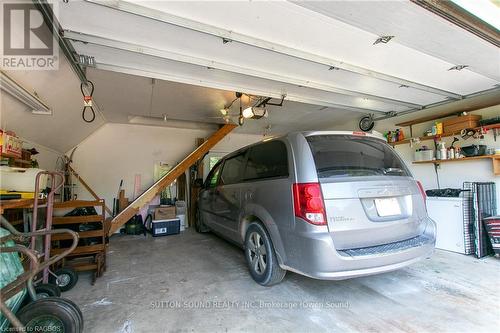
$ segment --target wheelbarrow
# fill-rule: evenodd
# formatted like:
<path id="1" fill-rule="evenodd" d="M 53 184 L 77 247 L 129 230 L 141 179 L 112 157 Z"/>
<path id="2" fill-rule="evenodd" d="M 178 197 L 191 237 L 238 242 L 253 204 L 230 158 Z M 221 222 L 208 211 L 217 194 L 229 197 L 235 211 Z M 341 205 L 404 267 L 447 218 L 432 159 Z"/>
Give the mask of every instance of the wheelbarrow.
<path id="1" fill-rule="evenodd" d="M 41 298 L 36 294 L 33 282 L 36 276 L 47 268 L 65 257 L 76 248 L 78 241 L 78 233 L 68 229 L 46 230 L 24 233 L 19 232 L 2 217 L 0 221 L 0 278 L 0 309 L 1 313 L 0 320 L 0 331 L 5 331 L 9 324 L 19 332 L 32 331 L 79 333 L 83 332 L 83 316 L 77 305 L 67 299 L 56 297 L 47 297 Z M 35 237 L 55 234 L 68 233 L 73 237 L 73 244 L 65 251 L 39 263 L 38 252 L 16 243 L 26 243 L 31 237 Z M 30 261 L 29 270 L 24 270 L 18 253 L 23 255 Z M 27 305 L 22 306 L 23 301 L 27 298 L 31 301 Z"/>

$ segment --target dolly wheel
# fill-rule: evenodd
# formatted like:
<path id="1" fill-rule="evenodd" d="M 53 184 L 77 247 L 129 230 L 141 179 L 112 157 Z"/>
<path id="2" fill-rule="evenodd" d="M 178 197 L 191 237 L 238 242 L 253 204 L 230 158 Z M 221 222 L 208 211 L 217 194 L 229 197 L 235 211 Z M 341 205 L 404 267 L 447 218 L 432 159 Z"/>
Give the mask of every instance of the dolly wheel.
<path id="1" fill-rule="evenodd" d="M 73 307 L 68 305 L 64 300 L 56 297 L 49 297 L 47 298 L 39 299 L 22 308 L 16 315 L 20 321 L 24 324 L 27 332 L 53 332 L 76 333 L 81 333 L 83 325 L 80 324 L 79 319 L 79 315 Z"/>
<path id="2" fill-rule="evenodd" d="M 57 285 L 53 284 L 39 284 L 34 287 L 36 293 L 37 299 L 49 297 L 60 297 L 61 295 L 61 291 L 59 287 Z"/>
<path id="3" fill-rule="evenodd" d="M 74 269 L 67 267 L 56 270 L 54 273 L 55 276 L 51 275 L 50 280 L 51 283 L 56 285 L 64 292 L 69 290 L 73 288 L 76 284 L 78 280 L 78 274 Z"/>

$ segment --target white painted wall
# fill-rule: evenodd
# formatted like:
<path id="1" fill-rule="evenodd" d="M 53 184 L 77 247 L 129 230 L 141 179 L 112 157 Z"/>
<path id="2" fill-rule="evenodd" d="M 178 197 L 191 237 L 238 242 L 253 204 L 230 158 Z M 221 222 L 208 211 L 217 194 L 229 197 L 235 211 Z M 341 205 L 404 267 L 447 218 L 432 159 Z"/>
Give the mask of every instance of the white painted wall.
<path id="1" fill-rule="evenodd" d="M 36 155 L 32 155 L 32 159 L 37 159 L 40 168 L 51 171 L 55 171 L 57 167 L 58 158 L 63 156 L 64 154 L 52 149 L 36 143 L 29 141 L 25 140 L 23 143 L 23 148 L 28 149 L 34 148 L 40 153 Z"/>
<path id="2" fill-rule="evenodd" d="M 438 171 L 441 188 L 461 188 L 464 181 L 483 182 L 487 182 L 492 181 L 496 183 L 497 197 L 497 207 L 500 207 L 500 176 L 494 176 L 491 161 L 487 160 L 478 160 L 476 161 L 468 161 L 448 163 L 442 163 Z M 416 179 L 420 180 L 426 190 L 437 188 L 437 184 L 436 175 L 432 164 L 413 164 L 413 153 L 418 146 L 412 147 L 408 144 L 394 146 L 396 150 L 406 162 Z M 376 122 L 375 130 L 383 133 L 387 131 L 396 129 L 395 123 L 401 122 L 402 118 L 394 118 L 383 121 Z M 500 105 L 498 105 L 471 112 L 471 114 L 481 115 L 485 119 L 500 115 Z M 425 130 L 432 127 L 433 121 L 413 126 L 413 136 L 421 136 Z M 500 148 L 500 136 L 495 143 L 493 133 L 494 132 L 490 131 L 485 136 L 485 144 L 489 147 Z M 358 126 L 357 122 L 351 122 L 335 128 L 335 129 L 354 130 L 358 130 Z M 458 141 L 459 146 L 465 146 L 473 144 L 479 144 L 478 140 L 471 138 L 464 141 L 458 135 L 457 137 L 462 140 Z M 454 138 L 453 137 L 444 138 L 448 148 Z M 433 148 L 433 140 L 422 142 L 422 145 L 426 145 Z M 409 132 L 408 127 L 404 128 L 405 136 L 409 137 Z M 422 113 L 415 113 L 412 118 L 422 117 Z"/>
<path id="3" fill-rule="evenodd" d="M 153 184 L 154 163 L 160 161 L 175 165 L 196 148 L 195 142 L 196 138 L 209 137 L 212 133 L 208 130 L 198 130 L 137 125 L 108 123 L 102 127 L 78 145 L 73 158 L 73 165 L 76 170 L 98 195 L 105 199 L 107 205 L 111 208 L 114 196 L 116 197 L 120 180 L 123 179 L 125 194 L 129 199 L 133 199 L 134 178 L 136 174 L 141 174 L 141 192 Z M 261 135 L 254 135 L 231 133 L 213 148 L 214 152 L 229 152 L 262 139 Z M 76 191 L 79 199 L 91 199 L 90 195 L 81 185 Z"/>

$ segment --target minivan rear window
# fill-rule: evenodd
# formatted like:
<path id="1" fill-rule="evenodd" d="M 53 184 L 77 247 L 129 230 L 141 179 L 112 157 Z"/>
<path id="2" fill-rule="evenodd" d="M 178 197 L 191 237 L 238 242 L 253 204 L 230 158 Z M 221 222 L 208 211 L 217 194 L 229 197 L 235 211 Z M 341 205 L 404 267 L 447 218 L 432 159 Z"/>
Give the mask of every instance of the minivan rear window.
<path id="1" fill-rule="evenodd" d="M 364 176 L 411 176 L 402 159 L 385 143 L 378 139 L 368 137 L 364 137 L 345 135 L 319 135 L 306 137 L 311 149 L 319 178 L 330 178 Z"/>

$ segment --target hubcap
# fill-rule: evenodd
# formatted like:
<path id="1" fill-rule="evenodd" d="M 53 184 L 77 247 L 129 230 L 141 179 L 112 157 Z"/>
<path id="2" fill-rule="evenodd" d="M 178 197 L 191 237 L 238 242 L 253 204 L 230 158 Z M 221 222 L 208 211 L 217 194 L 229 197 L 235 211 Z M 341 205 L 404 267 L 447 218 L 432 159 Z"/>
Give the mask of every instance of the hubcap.
<path id="1" fill-rule="evenodd" d="M 267 251 L 265 246 L 264 241 L 260 234 L 256 232 L 252 232 L 249 237 L 247 247 L 247 254 L 250 260 L 252 270 L 261 276 L 265 272 L 267 265 Z"/>
<path id="2" fill-rule="evenodd" d="M 70 283 L 71 277 L 67 274 L 60 274 L 62 275 L 58 275 L 57 280 L 57 284 L 59 287 L 63 287 L 68 285 Z"/>
<path id="3" fill-rule="evenodd" d="M 29 321 L 26 325 L 26 332 L 34 332 L 38 331 L 45 332 L 64 332 L 64 325 L 62 321 L 56 316 L 52 315 L 41 315 L 36 317 Z"/>

